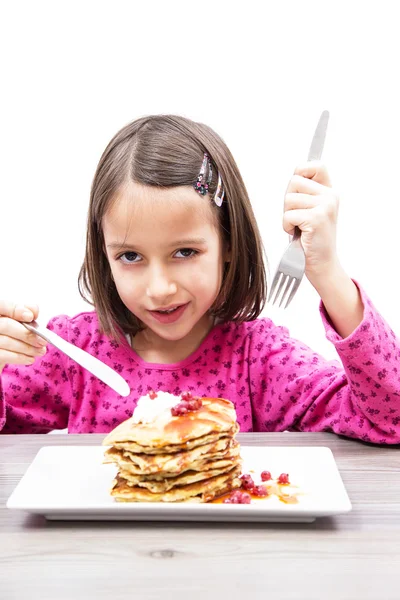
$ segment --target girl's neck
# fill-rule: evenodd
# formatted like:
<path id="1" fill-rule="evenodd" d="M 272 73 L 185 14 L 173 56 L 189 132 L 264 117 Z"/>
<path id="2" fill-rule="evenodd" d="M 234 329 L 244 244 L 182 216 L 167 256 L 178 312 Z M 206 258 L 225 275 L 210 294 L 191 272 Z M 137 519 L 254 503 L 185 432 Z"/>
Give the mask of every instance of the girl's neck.
<path id="1" fill-rule="evenodd" d="M 216 323 L 215 318 L 209 315 L 205 315 L 188 334 L 182 340 L 166 340 L 154 334 L 150 329 L 146 329 L 136 334 L 131 341 L 131 346 L 140 357 L 143 360 L 149 363 L 168 364 L 176 363 L 185 359 L 197 350 L 197 349 Z"/>

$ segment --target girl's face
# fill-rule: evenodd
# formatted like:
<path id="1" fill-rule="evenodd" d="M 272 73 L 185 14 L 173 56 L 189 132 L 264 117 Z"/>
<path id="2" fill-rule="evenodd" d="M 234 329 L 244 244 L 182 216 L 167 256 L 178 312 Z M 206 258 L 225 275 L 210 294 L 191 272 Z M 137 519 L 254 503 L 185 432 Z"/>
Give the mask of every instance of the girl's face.
<path id="1" fill-rule="evenodd" d="M 105 247 L 113 278 L 120 297 L 126 306 L 146 327 L 153 340 L 175 341 L 182 340 L 196 329 L 200 332 L 210 322 L 209 311 L 220 290 L 224 264 L 229 259 L 212 213 L 209 196 L 201 197 L 193 188 L 185 186 L 163 189 L 131 183 L 119 193 L 103 220 Z"/>

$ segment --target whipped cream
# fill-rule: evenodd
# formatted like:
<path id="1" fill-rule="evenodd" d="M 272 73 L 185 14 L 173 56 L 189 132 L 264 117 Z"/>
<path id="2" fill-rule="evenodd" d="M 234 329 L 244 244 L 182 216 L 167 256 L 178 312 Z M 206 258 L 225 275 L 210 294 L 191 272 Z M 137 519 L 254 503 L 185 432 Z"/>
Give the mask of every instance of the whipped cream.
<path id="1" fill-rule="evenodd" d="M 165 411 L 169 410 L 174 406 L 181 402 L 182 398 L 166 392 L 158 391 L 156 398 L 152 399 L 147 395 L 140 398 L 134 411 L 132 417 L 134 423 L 152 423 Z"/>

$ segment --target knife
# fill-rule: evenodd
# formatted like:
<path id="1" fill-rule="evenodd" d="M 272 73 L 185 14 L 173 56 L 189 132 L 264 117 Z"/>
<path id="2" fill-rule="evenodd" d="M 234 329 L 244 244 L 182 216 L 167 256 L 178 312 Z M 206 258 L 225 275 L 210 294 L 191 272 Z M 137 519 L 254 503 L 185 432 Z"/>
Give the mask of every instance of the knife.
<path id="1" fill-rule="evenodd" d="M 22 324 L 29 330 L 42 338 L 56 347 L 80 365 L 93 374 L 119 394 L 125 397 L 130 394 L 130 389 L 128 383 L 115 371 L 107 365 L 87 352 L 68 342 L 48 328 L 39 326 L 35 320 L 29 323 L 23 322 Z"/>

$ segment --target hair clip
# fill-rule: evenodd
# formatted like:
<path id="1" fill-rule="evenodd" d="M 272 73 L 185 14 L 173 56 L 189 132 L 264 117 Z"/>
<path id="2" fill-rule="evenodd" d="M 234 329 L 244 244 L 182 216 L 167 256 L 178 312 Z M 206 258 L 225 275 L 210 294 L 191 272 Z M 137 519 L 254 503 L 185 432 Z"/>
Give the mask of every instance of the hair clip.
<path id="1" fill-rule="evenodd" d="M 218 174 L 218 182 L 216 191 L 214 196 L 214 200 L 215 204 L 219 207 L 222 205 L 225 194 L 225 192 L 223 188 L 222 179 L 219 173 Z"/>
<path id="2" fill-rule="evenodd" d="M 193 186 L 195 190 L 203 196 L 207 194 L 212 180 L 212 164 L 208 154 L 204 153 L 203 161 L 201 167 L 200 171 L 195 184 Z M 225 193 L 223 187 L 222 179 L 218 171 L 218 181 L 217 188 L 216 192 L 214 196 L 214 201 L 217 206 L 221 207 L 224 197 Z M 207 166 L 208 168 L 207 180 L 205 182 Z"/>
<path id="3" fill-rule="evenodd" d="M 202 165 L 196 182 L 194 185 L 195 190 L 203 196 L 207 194 L 212 177 L 212 169 L 211 162 L 207 153 L 204 153 Z M 206 182 L 205 177 L 207 166 L 208 168 L 208 174 Z"/>

